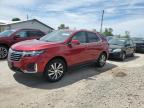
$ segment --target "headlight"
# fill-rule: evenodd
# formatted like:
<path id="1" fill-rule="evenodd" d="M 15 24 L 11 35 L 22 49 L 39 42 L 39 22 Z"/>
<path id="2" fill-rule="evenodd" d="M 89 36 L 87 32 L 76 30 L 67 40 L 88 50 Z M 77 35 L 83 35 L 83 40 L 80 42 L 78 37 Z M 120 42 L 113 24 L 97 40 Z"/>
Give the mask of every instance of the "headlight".
<path id="1" fill-rule="evenodd" d="M 45 51 L 42 50 L 40 51 L 31 51 L 23 52 L 23 56 L 26 57 L 38 56 L 39 55 L 43 53 Z"/>
<path id="2" fill-rule="evenodd" d="M 123 50 L 119 49 L 114 49 L 113 52 L 121 52 Z"/>

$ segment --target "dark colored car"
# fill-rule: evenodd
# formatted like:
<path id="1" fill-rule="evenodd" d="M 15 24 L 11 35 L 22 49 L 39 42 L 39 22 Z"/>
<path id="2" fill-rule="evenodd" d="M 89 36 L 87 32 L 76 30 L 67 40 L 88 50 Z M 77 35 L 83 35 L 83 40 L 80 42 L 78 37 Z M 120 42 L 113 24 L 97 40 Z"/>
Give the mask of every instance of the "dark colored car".
<path id="1" fill-rule="evenodd" d="M 135 45 L 132 39 L 124 38 L 113 38 L 115 39 L 111 39 L 109 42 L 109 58 L 116 58 L 122 60 L 122 61 L 125 60 L 126 57 L 129 56 L 134 56 L 135 50 Z"/>
<path id="2" fill-rule="evenodd" d="M 3 32 L 0 33 L 0 59 L 4 59 L 6 58 L 8 54 L 8 50 L 10 46 L 16 43 L 21 41 L 34 39 L 38 39 L 45 35 L 45 33 L 39 30 L 35 29 L 19 29 L 15 30 L 7 30 Z"/>
<path id="3" fill-rule="evenodd" d="M 144 38 L 133 38 L 133 40 L 136 45 L 136 52 L 143 52 L 144 54 Z"/>
<path id="4" fill-rule="evenodd" d="M 38 40 L 32 40 L 20 42 L 12 46 L 10 50 L 9 49 L 8 61 L 9 67 L 14 71 L 18 71 L 24 73 L 42 73 L 47 80 L 52 82 L 60 80 L 64 75 L 68 68 L 69 67 L 73 66 L 90 62 L 96 62 L 97 66 L 102 67 L 105 65 L 108 55 L 108 45 L 107 41 L 101 38 L 98 33 L 90 32 L 92 31 L 82 30 L 77 31 L 63 30 L 57 30 L 59 31 L 54 31 L 46 35 Z"/>
<path id="5" fill-rule="evenodd" d="M 107 41 L 111 41 L 109 40 L 113 39 L 114 36 L 106 36 Z"/>

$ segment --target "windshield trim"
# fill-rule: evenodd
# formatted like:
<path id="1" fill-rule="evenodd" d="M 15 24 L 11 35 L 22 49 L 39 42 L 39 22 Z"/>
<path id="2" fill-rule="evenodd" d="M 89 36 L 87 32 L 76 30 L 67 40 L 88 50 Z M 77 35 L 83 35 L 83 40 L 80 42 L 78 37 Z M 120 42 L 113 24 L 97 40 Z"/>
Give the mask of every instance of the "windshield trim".
<path id="1" fill-rule="evenodd" d="M 60 42 L 58 43 L 64 42 L 74 33 L 70 31 L 58 30 L 56 30 L 44 36 L 39 39 L 40 41 L 51 42 Z"/>

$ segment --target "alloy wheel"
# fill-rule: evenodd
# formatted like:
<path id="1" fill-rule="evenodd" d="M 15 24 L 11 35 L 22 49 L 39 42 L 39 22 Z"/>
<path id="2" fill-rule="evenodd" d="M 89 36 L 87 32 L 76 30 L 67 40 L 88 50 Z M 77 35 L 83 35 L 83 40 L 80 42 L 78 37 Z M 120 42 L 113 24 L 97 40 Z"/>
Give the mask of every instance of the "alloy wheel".
<path id="1" fill-rule="evenodd" d="M 0 47 L 0 59 L 3 59 L 7 57 L 7 53 L 8 53 L 7 49 L 4 47 Z"/>
<path id="2" fill-rule="evenodd" d="M 106 57 L 103 53 L 100 58 L 100 64 L 103 65 L 104 65 L 106 61 Z"/>
<path id="3" fill-rule="evenodd" d="M 67 70 L 67 66 L 66 63 L 61 59 L 58 58 L 51 60 L 46 66 L 44 74 L 43 74 L 45 79 L 50 82 L 55 82 L 60 80 L 64 75 Z"/>
<path id="4" fill-rule="evenodd" d="M 106 54 L 102 53 L 99 58 L 96 64 L 98 67 L 103 67 L 105 65 L 107 58 Z"/>
<path id="5" fill-rule="evenodd" d="M 52 79 L 56 80 L 61 77 L 64 72 L 64 68 L 62 64 L 63 63 L 58 63 L 54 62 L 54 63 L 50 65 L 50 67 L 48 71 L 48 76 Z"/>

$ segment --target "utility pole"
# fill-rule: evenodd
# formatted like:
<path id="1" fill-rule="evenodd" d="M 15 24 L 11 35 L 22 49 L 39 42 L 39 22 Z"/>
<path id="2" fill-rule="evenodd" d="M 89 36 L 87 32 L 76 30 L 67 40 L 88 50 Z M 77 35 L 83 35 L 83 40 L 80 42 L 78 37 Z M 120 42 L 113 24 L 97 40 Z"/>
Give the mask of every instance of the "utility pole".
<path id="1" fill-rule="evenodd" d="M 100 33 L 102 33 L 102 29 L 103 23 L 104 11 L 103 9 L 101 21 Z"/>
<path id="2" fill-rule="evenodd" d="M 27 21 L 29 18 L 28 13 L 27 15 Z"/>

